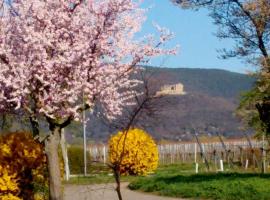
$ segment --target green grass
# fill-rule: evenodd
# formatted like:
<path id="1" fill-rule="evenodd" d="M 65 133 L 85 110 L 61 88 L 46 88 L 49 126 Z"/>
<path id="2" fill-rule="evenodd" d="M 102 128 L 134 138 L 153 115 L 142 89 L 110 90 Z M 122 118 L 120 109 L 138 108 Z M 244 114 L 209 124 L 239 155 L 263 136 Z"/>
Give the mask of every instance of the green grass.
<path id="1" fill-rule="evenodd" d="M 97 184 L 102 184 L 111 183 L 115 182 L 114 178 L 112 175 L 106 174 L 95 174 L 97 175 L 86 176 L 88 177 L 81 176 L 69 178 L 71 179 L 69 181 L 65 181 L 64 184 L 71 184 L 80 185 Z M 121 178 L 121 182 L 131 182 L 138 179 L 138 177 L 132 176 L 122 176 Z"/>
<path id="2" fill-rule="evenodd" d="M 64 181 L 64 184 L 72 184 L 81 185 L 94 184 L 111 183 L 115 182 L 115 181 L 112 170 L 105 166 L 101 165 L 93 165 L 88 167 L 89 171 L 88 174 L 90 175 L 86 176 L 81 175 L 74 177 L 70 178 L 70 180 L 68 181 Z M 130 182 L 135 180 L 139 177 L 133 176 L 121 176 L 121 181 L 124 182 Z"/>
<path id="3" fill-rule="evenodd" d="M 114 182 L 114 180 L 113 176 L 111 176 L 103 174 L 100 174 L 96 175 L 92 175 L 84 177 L 85 176 L 71 177 L 69 181 L 64 181 L 64 184 L 71 184 L 80 185 L 97 184 L 106 183 L 110 183 Z"/>
<path id="4" fill-rule="evenodd" d="M 88 171 L 89 176 L 86 176 L 80 175 L 76 177 L 72 177 L 69 181 L 65 181 L 62 183 L 67 184 L 75 184 L 79 185 L 96 184 L 108 183 L 112 183 L 115 181 L 111 170 L 107 167 L 106 167 L 99 165 L 93 165 L 89 167 L 89 173 Z M 158 175 L 164 174 L 164 175 L 168 174 L 172 175 L 173 174 L 178 174 L 180 169 L 182 173 L 186 173 L 189 174 L 193 172 L 193 165 L 191 164 L 183 164 L 179 165 L 166 165 L 160 166 L 157 170 L 156 174 L 160 174 Z M 139 176 L 121 176 L 121 182 L 132 182 L 141 178 L 143 178 Z M 150 177 L 154 175 L 149 175 Z"/>
<path id="5" fill-rule="evenodd" d="M 94 184 L 108 183 L 112 183 L 115 181 L 111 171 L 108 167 L 103 167 L 98 165 L 96 166 L 91 166 L 91 168 L 89 168 L 92 173 L 89 173 L 89 176 L 85 176 L 87 177 L 81 175 L 76 177 L 72 177 L 69 181 L 64 181 L 64 184 L 75 184 L 79 185 Z M 179 169 L 184 173 L 191 173 L 193 168 L 192 164 L 183 164 L 181 165 L 168 165 L 159 167 L 157 171 L 157 174 L 161 175 L 162 174 L 168 174 L 166 173 L 172 174 L 170 175 L 179 173 Z M 143 177 L 137 176 L 121 176 L 121 182 L 133 182 Z M 152 176 L 154 175 L 150 175 L 148 176 Z"/>
<path id="6" fill-rule="evenodd" d="M 262 175 L 251 173 L 211 173 L 191 174 L 191 169 L 189 165 L 183 166 L 172 165 L 170 166 L 160 168 L 154 176 L 146 177 L 141 177 L 134 181 L 129 185 L 130 189 L 154 193 L 161 195 L 175 197 L 179 197 L 199 199 L 208 199 L 231 200 L 270 200 L 270 174 Z"/>

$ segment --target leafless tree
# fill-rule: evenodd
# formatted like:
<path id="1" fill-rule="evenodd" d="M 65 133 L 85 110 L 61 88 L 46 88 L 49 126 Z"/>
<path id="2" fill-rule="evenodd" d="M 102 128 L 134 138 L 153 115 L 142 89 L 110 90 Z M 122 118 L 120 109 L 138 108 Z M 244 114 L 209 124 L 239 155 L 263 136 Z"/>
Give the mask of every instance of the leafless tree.
<path id="1" fill-rule="evenodd" d="M 149 73 L 145 70 L 141 69 L 136 76 L 139 76 L 139 80 L 143 83 L 136 89 L 139 91 L 139 95 L 135 95 L 133 101 L 132 99 L 133 104 L 124 108 L 123 114 L 118 118 L 112 122 L 108 122 L 104 116 L 98 116 L 106 123 L 111 127 L 115 129 L 123 131 L 122 137 L 124 137 L 123 143 L 123 147 L 121 150 L 120 155 L 116 162 L 112 163 L 108 163 L 109 168 L 112 169 L 114 177 L 116 184 L 116 190 L 119 200 L 123 199 L 121 192 L 121 183 L 120 179 L 121 179 L 120 167 L 124 158 L 124 154 L 126 146 L 125 145 L 127 136 L 130 129 L 135 126 L 140 127 L 146 128 L 150 126 L 149 124 L 145 124 L 146 119 L 157 119 L 160 109 L 165 102 L 163 96 L 157 96 L 155 92 L 152 87 L 152 77 L 153 73 Z"/>
<path id="2" fill-rule="evenodd" d="M 214 19 L 214 23 L 219 27 L 217 36 L 222 39 L 232 38 L 235 42 L 235 45 L 233 49 L 229 51 L 225 49 L 223 51 L 223 58 L 234 57 L 239 57 L 247 59 L 250 62 L 261 66 L 262 63 L 267 66 L 268 73 L 270 69 L 269 62 L 270 40 L 270 4 L 269 0 L 253 0 L 249 1 L 241 0 L 171 0 L 176 4 L 186 8 L 198 9 L 202 7 L 208 8 L 210 12 L 210 16 Z"/>
<path id="3" fill-rule="evenodd" d="M 231 50 L 225 49 L 220 50 L 222 58 L 238 57 L 258 67 L 257 74 L 258 80 L 248 96 L 243 99 L 242 109 L 251 109 L 256 112 L 255 117 L 247 117 L 250 125 L 256 120 L 256 116 L 262 123 L 262 127 L 268 135 L 270 132 L 270 56 L 269 58 L 270 50 L 270 0 L 187 0 L 170 0 L 175 4 L 180 6 L 183 8 L 198 9 L 203 7 L 208 9 L 212 18 L 213 18 L 214 22 L 218 27 L 217 37 L 221 39 L 233 39 L 235 43 Z"/>

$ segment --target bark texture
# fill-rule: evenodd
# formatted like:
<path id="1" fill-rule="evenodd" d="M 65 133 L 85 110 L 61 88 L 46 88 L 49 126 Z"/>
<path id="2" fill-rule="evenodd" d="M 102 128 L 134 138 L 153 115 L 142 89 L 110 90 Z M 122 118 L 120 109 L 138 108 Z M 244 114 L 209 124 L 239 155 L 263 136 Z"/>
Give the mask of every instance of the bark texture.
<path id="1" fill-rule="evenodd" d="M 120 200 L 124 199 L 122 197 L 121 188 L 120 175 L 120 171 L 118 167 L 114 167 L 116 168 L 113 168 L 115 181 L 116 181 L 116 187 L 115 189 L 117 193 L 118 197 L 119 200 Z"/>
<path id="2" fill-rule="evenodd" d="M 60 141 L 61 135 L 61 129 L 57 127 L 56 126 L 52 131 L 50 135 L 47 139 L 45 143 L 46 156 L 47 156 L 48 161 L 49 181 L 49 199 L 52 200 L 63 200 L 62 188 L 61 179 L 60 165 L 59 160 L 58 149 Z"/>
<path id="3" fill-rule="evenodd" d="M 61 150 L 64 163 L 65 175 L 65 180 L 67 181 L 69 180 L 70 172 L 69 166 L 68 155 L 66 143 L 64 132 L 64 129 L 62 129 L 61 134 L 60 145 L 61 143 Z"/>

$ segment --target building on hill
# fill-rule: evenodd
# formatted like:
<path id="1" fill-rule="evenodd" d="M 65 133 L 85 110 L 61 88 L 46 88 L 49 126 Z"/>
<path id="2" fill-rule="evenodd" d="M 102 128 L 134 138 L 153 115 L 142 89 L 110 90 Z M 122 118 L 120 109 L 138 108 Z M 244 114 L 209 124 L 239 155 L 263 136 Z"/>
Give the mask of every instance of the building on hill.
<path id="1" fill-rule="evenodd" d="M 184 85 L 180 83 L 176 83 L 178 84 L 169 85 L 165 85 L 161 87 L 160 91 L 158 91 L 156 92 L 156 96 L 167 95 L 184 95 L 187 93 L 184 90 Z"/>

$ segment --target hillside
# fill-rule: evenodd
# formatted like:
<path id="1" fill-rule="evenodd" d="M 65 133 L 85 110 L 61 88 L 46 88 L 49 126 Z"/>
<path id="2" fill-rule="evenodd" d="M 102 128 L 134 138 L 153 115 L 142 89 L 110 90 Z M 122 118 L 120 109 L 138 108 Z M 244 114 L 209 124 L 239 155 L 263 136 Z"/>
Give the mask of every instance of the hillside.
<path id="1" fill-rule="evenodd" d="M 190 134 L 190 130 L 194 128 L 201 134 L 209 133 L 214 134 L 211 128 L 214 124 L 225 135 L 231 137 L 236 137 L 242 134 L 239 130 L 240 125 L 239 120 L 234 117 L 234 112 L 238 104 L 241 93 L 251 88 L 255 80 L 247 75 L 216 69 L 196 69 L 180 68 L 176 69 L 164 68 L 157 68 L 147 67 L 147 72 L 151 73 L 151 83 L 153 91 L 158 91 L 163 85 L 170 84 L 175 84 L 181 82 L 184 86 L 186 95 L 180 96 L 165 96 L 165 103 L 160 108 L 160 114 L 154 119 L 144 119 L 143 123 L 147 124 L 146 129 L 157 139 L 170 139 L 175 140 L 184 139 L 190 139 L 194 136 Z M 90 137 L 96 140 L 106 140 L 110 134 L 117 131 L 101 123 L 99 119 L 91 117 L 91 119 L 87 129 Z"/>
<path id="2" fill-rule="evenodd" d="M 185 90 L 189 93 L 201 93 L 210 96 L 217 96 L 227 98 L 238 98 L 241 92 L 247 90 L 253 85 L 254 79 L 244 74 L 243 74 L 216 69 L 201 69 L 179 68 L 159 68 L 147 67 L 148 72 L 153 74 L 153 79 L 157 79 L 157 86 L 158 88 L 165 84 L 172 84 L 180 82 L 184 84 Z"/>

